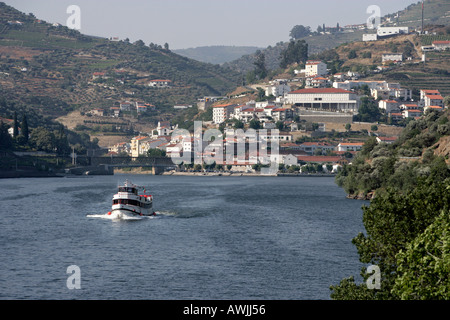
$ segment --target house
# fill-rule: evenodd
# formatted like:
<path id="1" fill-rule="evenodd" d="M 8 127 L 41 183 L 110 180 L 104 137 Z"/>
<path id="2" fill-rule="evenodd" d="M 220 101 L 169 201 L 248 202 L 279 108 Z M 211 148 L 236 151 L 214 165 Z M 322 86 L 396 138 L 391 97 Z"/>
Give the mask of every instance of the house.
<path id="1" fill-rule="evenodd" d="M 155 79 L 157 80 L 151 80 L 148 84 L 148 86 L 153 87 L 162 88 L 166 88 L 170 87 L 172 83 L 171 80 L 159 79 Z"/>
<path id="2" fill-rule="evenodd" d="M 105 74 L 106 76 L 105 72 L 95 72 L 94 74 L 93 72 L 92 79 L 94 80 L 101 79 L 105 78 Z"/>
<path id="3" fill-rule="evenodd" d="M 440 95 L 436 95 L 432 94 L 434 95 L 426 95 L 424 99 L 424 107 L 435 106 L 445 107 L 444 106 L 444 98 Z"/>
<path id="4" fill-rule="evenodd" d="M 327 78 L 317 76 L 315 77 L 307 77 L 305 81 L 305 87 L 308 88 L 323 88 L 327 87 L 330 83 L 329 79 Z"/>
<path id="5" fill-rule="evenodd" d="M 93 109 L 91 112 L 92 115 L 99 116 L 103 117 L 105 114 L 105 113 L 104 109 L 96 108 L 97 109 Z"/>
<path id="6" fill-rule="evenodd" d="M 359 99 L 356 93 L 344 89 L 328 88 L 310 88 L 308 89 L 303 89 L 294 91 L 286 95 L 285 103 L 308 109 L 324 111 L 345 112 L 353 113 L 358 111 L 359 105 Z"/>
<path id="7" fill-rule="evenodd" d="M 333 151 L 337 148 L 335 146 L 327 143 L 321 142 L 305 142 L 300 145 L 300 150 L 301 150 L 311 155 L 315 154 L 317 150 L 320 150 L 322 154 L 326 153 L 328 151 Z"/>
<path id="8" fill-rule="evenodd" d="M 389 62 L 402 62 L 403 60 L 403 54 L 399 53 L 386 53 L 382 54 L 382 63 Z"/>
<path id="9" fill-rule="evenodd" d="M 137 105 L 133 102 L 127 101 L 123 101 L 125 102 L 120 102 L 120 110 L 123 111 L 129 111 L 133 110 L 136 106 Z"/>
<path id="10" fill-rule="evenodd" d="M 287 81 L 273 81 L 270 85 L 266 86 L 265 92 L 267 97 L 268 96 L 272 95 L 275 97 L 283 96 L 291 91 L 290 87 L 287 83 Z"/>
<path id="11" fill-rule="evenodd" d="M 159 121 L 158 124 L 157 128 L 158 136 L 168 136 L 172 130 L 171 123 L 168 121 Z"/>
<path id="12" fill-rule="evenodd" d="M 436 41 L 432 42 L 432 44 L 435 49 L 435 50 L 442 51 L 447 49 L 450 48 L 450 41 L 446 40 L 447 41 Z"/>
<path id="13" fill-rule="evenodd" d="M 234 107 L 237 105 L 231 104 L 222 104 L 220 105 L 212 106 L 213 110 L 213 120 L 214 124 L 220 124 L 224 122 L 229 119 L 233 111 L 234 113 Z"/>
<path id="14" fill-rule="evenodd" d="M 362 148 L 364 144 L 365 143 L 359 142 L 357 143 L 340 143 L 337 148 L 339 152 L 340 151 L 345 151 L 343 152 L 352 151 L 360 151 Z"/>
<path id="15" fill-rule="evenodd" d="M 148 103 L 138 102 L 136 104 L 136 110 L 138 114 L 141 113 L 145 113 L 152 110 L 154 110 L 157 108 L 153 105 Z"/>
<path id="16" fill-rule="evenodd" d="M 387 115 L 391 118 L 391 120 L 395 121 L 399 121 L 403 119 L 404 117 L 402 113 L 400 112 L 392 112 Z"/>
<path id="17" fill-rule="evenodd" d="M 316 61 L 310 60 L 306 62 L 305 70 L 306 74 L 305 72 L 306 77 L 319 76 L 325 75 L 329 72 L 327 70 L 327 66 L 324 62 L 320 61 Z"/>
<path id="18" fill-rule="evenodd" d="M 406 109 L 402 111 L 402 113 L 404 118 L 417 118 L 423 115 L 423 110 L 415 109 Z"/>
<path id="19" fill-rule="evenodd" d="M 426 96 L 434 95 L 441 96 L 441 95 L 440 91 L 436 90 L 429 90 L 421 89 L 420 92 L 420 99 L 424 101 Z"/>
<path id="20" fill-rule="evenodd" d="M 120 107 L 111 107 L 110 110 L 114 118 L 115 117 L 119 117 L 120 115 L 120 111 L 121 113 Z"/>
<path id="21" fill-rule="evenodd" d="M 181 156 L 182 150 L 182 146 L 181 146 L 178 144 L 167 144 L 169 145 L 165 146 L 166 155 L 169 157 L 175 157 L 180 158 Z"/>
<path id="22" fill-rule="evenodd" d="M 378 35 L 376 34 L 363 34 L 363 41 L 367 42 L 368 41 L 377 41 L 378 39 Z"/>
<path id="23" fill-rule="evenodd" d="M 425 112 L 429 110 L 439 111 L 443 111 L 445 109 L 441 106 L 426 106 L 428 107 L 424 107 L 424 110 Z"/>
<path id="24" fill-rule="evenodd" d="M 131 140 L 131 156 L 134 158 L 140 157 L 138 156 L 144 154 L 148 151 L 148 144 L 143 143 L 149 141 L 151 138 L 147 136 L 137 136 L 132 139 Z"/>
<path id="25" fill-rule="evenodd" d="M 380 100 L 378 104 L 379 109 L 384 110 L 386 114 L 388 114 L 392 112 L 394 110 L 398 110 L 400 105 L 396 100 Z"/>
<path id="26" fill-rule="evenodd" d="M 377 36 L 379 37 L 383 37 L 395 35 L 400 34 L 408 34 L 409 32 L 409 27 L 378 27 L 377 30 Z"/>

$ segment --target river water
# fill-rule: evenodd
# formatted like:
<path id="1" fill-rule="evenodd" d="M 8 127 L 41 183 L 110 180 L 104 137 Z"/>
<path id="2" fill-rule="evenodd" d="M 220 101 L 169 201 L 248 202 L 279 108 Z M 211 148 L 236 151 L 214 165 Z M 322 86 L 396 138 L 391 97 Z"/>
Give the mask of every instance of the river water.
<path id="1" fill-rule="evenodd" d="M 198 300 L 258 299 L 265 300 L 329 300 L 330 286 L 351 275 L 359 275 L 361 266 L 355 249 L 350 240 L 363 230 L 361 208 L 366 202 L 346 199 L 344 191 L 335 185 L 333 178 L 299 177 L 209 177 L 130 175 L 70 178 L 16 179 L 0 179 L 0 299 L 69 299 Z M 132 220 L 112 220 L 105 214 L 111 209 L 112 197 L 118 187 L 126 179 L 146 187 L 154 197 L 154 207 L 158 216 Z M 78 283 L 81 289 L 69 289 L 69 277 L 72 284 Z M 72 273 L 68 266 L 78 266 L 78 272 Z"/>

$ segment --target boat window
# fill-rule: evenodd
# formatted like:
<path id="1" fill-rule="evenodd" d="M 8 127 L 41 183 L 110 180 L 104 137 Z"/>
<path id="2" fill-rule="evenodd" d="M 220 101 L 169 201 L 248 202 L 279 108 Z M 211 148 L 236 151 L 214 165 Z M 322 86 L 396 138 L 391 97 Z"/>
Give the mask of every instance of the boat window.
<path id="1" fill-rule="evenodd" d="M 132 187 L 119 187 L 119 192 L 130 193 L 137 194 L 137 189 Z"/>

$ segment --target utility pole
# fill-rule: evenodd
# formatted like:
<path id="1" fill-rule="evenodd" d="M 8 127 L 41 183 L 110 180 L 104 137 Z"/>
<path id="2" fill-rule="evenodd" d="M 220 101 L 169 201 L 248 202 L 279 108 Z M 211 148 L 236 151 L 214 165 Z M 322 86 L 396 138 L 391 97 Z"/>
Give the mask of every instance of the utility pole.
<path id="1" fill-rule="evenodd" d="M 422 25 L 421 34 L 424 34 L 424 0 L 422 0 Z"/>

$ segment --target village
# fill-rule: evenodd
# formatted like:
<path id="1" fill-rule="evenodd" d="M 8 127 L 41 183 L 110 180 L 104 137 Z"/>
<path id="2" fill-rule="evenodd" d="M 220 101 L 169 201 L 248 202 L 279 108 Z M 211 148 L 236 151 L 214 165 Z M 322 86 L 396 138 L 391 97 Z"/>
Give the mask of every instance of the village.
<path id="1" fill-rule="evenodd" d="M 251 99 L 244 92 L 225 97 L 200 97 L 196 106 L 199 112 L 209 114 L 210 118 L 202 123 L 202 131 L 217 129 L 222 132 L 211 141 L 203 141 L 199 148 L 193 133 L 178 135 L 180 128 L 169 121 L 159 121 L 157 126 L 146 132 L 141 132 L 130 140 L 108 146 L 108 156 L 126 156 L 135 159 L 139 157 L 161 155 L 174 158 L 183 158 L 185 163 L 177 169 L 184 171 L 226 170 L 236 172 L 256 173 L 267 163 L 277 163 L 281 172 L 314 173 L 336 173 L 341 166 L 351 161 L 356 152 L 360 151 L 368 137 L 375 136 L 378 143 L 394 143 L 407 120 L 420 118 L 429 110 L 443 111 L 446 107 L 444 99 L 439 90 L 420 89 L 420 98 L 411 88 L 403 87 L 400 83 L 382 80 L 364 80 L 365 76 L 353 71 L 333 73 L 323 60 L 308 60 L 303 68 L 293 70 L 293 76 L 245 86 L 249 91 L 258 92 L 258 99 Z M 397 52 L 387 52 L 382 55 L 381 64 L 371 71 L 375 75 L 405 63 L 425 63 L 429 51 L 444 51 L 450 49 L 450 41 L 434 41 L 431 46 L 422 47 L 421 61 Z M 118 102 L 108 110 L 104 108 L 96 108 L 90 111 L 90 116 L 120 118 L 131 112 L 138 116 L 151 113 L 158 108 L 152 103 L 130 99 Z M 256 130 L 256 152 L 249 149 L 249 139 L 245 140 L 246 146 L 244 155 L 235 153 L 225 159 L 214 157 L 230 150 L 236 151 L 236 135 L 237 130 Z M 378 27 L 375 33 L 363 34 L 363 43 L 413 33 L 408 27 Z M 362 123 L 357 117 L 363 104 L 367 102 L 367 98 L 377 105 L 379 113 L 388 121 L 383 122 Z M 175 84 L 169 79 L 144 79 L 141 84 L 159 90 L 170 90 Z M 97 72 L 92 75 L 92 85 L 101 85 L 110 78 L 105 72 Z M 193 104 L 175 104 L 173 110 L 184 110 L 193 108 Z M 215 164 L 206 166 L 202 159 L 212 156 Z M 277 145 L 276 151 L 271 149 L 275 138 Z M 125 74 L 125 70 L 116 70 L 116 74 Z"/>

